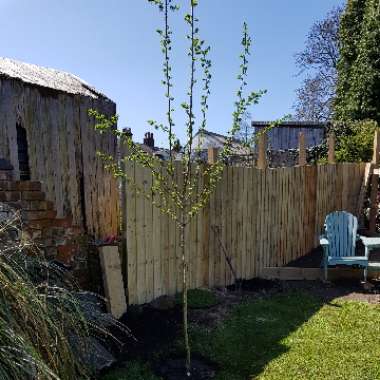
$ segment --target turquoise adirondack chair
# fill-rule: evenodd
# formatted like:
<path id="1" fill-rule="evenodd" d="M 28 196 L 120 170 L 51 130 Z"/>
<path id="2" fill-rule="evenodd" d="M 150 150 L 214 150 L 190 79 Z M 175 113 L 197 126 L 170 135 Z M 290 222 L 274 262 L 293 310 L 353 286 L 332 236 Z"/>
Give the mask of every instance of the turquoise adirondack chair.
<path id="1" fill-rule="evenodd" d="M 364 269 L 364 281 L 367 281 L 368 259 L 368 253 L 366 249 L 366 256 L 355 256 L 356 241 L 361 237 L 357 234 L 358 224 L 357 218 L 353 215 L 344 211 L 336 211 L 327 215 L 325 221 L 325 232 L 320 238 L 320 243 L 323 248 L 324 254 L 323 265 L 324 263 L 324 275 L 325 281 L 327 281 L 328 275 L 328 266 L 342 265 L 358 267 Z"/>

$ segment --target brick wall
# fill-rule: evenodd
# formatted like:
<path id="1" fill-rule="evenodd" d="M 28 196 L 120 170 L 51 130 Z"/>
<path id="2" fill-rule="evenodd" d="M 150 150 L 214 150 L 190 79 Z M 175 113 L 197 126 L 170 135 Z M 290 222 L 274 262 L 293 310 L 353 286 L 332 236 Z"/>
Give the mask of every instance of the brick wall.
<path id="1" fill-rule="evenodd" d="M 72 271 L 79 283 L 83 286 L 88 282 L 87 247 L 87 243 L 82 229 L 74 225 L 71 217 L 62 218 L 58 218 L 53 202 L 47 201 L 45 193 L 41 189 L 41 183 L 34 181 L 17 181 L 13 179 L 13 170 L 2 161 L 0 164 L 0 222 L 17 215 L 19 216 L 20 226 L 22 238 L 33 242 L 38 249 L 42 250 L 48 260 L 53 260 L 62 266 Z"/>

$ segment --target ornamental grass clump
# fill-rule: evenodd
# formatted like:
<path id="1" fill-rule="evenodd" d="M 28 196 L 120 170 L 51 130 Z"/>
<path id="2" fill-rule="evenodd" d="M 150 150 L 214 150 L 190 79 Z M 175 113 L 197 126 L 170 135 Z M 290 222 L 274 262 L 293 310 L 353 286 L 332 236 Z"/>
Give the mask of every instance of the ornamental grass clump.
<path id="1" fill-rule="evenodd" d="M 93 311 L 89 314 L 81 302 L 75 287 L 58 267 L 46 261 L 39 250 L 30 242 L 22 241 L 19 227 L 19 220 L 16 213 L 9 219 L 0 223 L 0 380 L 29 379 L 47 380 L 56 379 L 89 379 L 91 370 L 83 358 L 86 347 L 80 347 L 92 336 L 105 336 L 110 335 L 105 327 L 105 318 L 99 318 Z M 108 317 L 107 323 L 118 324 Z"/>

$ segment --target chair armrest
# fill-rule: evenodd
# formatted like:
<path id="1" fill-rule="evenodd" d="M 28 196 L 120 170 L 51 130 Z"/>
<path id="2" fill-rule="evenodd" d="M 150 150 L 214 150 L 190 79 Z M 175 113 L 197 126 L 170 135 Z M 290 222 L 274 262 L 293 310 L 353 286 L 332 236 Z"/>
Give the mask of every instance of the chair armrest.
<path id="1" fill-rule="evenodd" d="M 322 246 L 323 250 L 323 255 L 322 266 L 323 264 L 326 269 L 328 265 L 329 249 L 329 242 L 325 235 L 321 235 L 320 238 L 320 245 Z"/>

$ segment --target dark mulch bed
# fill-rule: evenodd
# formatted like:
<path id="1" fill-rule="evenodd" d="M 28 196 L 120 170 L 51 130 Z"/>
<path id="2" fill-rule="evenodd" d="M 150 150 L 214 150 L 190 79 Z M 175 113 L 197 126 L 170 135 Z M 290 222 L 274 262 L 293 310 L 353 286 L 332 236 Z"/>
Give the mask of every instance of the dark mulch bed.
<path id="1" fill-rule="evenodd" d="M 129 341 L 123 353 L 123 356 L 130 359 L 137 359 L 150 360 L 155 353 L 161 351 L 163 347 L 170 345 L 177 337 L 181 329 L 182 314 L 179 306 L 166 310 L 159 310 L 148 305 L 137 307 L 129 307 L 128 311 L 121 321 L 123 323 L 128 326 L 135 336 L 136 341 Z"/>
<path id="2" fill-rule="evenodd" d="M 216 365 L 197 355 L 193 355 L 191 362 L 191 376 L 187 376 L 185 368 L 185 362 L 183 358 L 177 358 L 167 359 L 160 363 L 156 368 L 156 372 L 166 380 L 209 380 L 214 378 L 216 373 Z"/>

